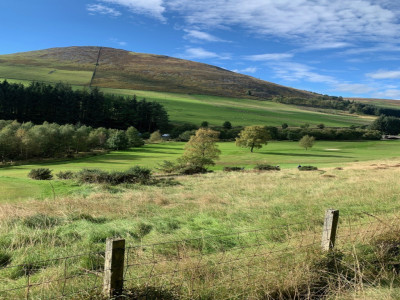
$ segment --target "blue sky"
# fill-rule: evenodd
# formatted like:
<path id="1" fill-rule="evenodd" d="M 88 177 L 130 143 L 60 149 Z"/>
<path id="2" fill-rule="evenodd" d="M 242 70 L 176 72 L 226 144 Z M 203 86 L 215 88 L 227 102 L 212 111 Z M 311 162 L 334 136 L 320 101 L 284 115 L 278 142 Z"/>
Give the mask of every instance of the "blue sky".
<path id="1" fill-rule="evenodd" d="M 4 54 L 56 47 L 89 45 L 114 47 L 137 52 L 165 55 L 207 63 L 269 81 L 284 85 L 325 94 L 349 97 L 363 97 L 400 99 L 400 1 L 394 0 L 67 0 L 1 0 L 0 5 L 0 16 L 3 26 L 1 35 L 0 54 Z"/>

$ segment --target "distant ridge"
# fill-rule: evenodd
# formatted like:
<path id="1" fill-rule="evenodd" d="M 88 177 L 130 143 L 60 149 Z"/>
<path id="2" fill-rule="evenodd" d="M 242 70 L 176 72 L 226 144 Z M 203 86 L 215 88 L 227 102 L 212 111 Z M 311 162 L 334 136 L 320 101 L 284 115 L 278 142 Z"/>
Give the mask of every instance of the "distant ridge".
<path id="1" fill-rule="evenodd" d="M 137 53 L 119 49 L 93 46 L 85 46 L 83 47 L 72 47 L 56 48 L 5 55 L 0 55 L 0 78 L 8 78 L 26 80 L 33 80 L 53 82 L 64 81 L 72 84 L 113 88 L 181 93 L 190 94 L 199 94 L 236 97 L 241 98 L 246 97 L 260 99 L 267 99 L 276 96 L 313 98 L 318 94 L 299 90 L 260 80 L 253 77 L 233 72 L 211 65 L 160 55 Z"/>

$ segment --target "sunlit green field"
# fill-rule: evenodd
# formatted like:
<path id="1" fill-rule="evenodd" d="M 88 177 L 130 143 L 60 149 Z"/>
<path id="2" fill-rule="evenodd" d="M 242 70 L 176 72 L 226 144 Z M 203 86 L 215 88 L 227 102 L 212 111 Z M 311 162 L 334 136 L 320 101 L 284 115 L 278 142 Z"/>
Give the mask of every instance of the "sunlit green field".
<path id="1" fill-rule="evenodd" d="M 220 158 L 211 169 L 216 170 L 222 170 L 224 166 L 239 166 L 249 169 L 258 163 L 266 163 L 276 165 L 286 169 L 295 168 L 299 165 L 313 165 L 320 168 L 344 166 L 349 163 L 361 161 L 370 161 L 384 159 L 395 159 L 400 157 L 400 142 L 396 141 L 329 142 L 319 140 L 312 149 L 306 150 L 300 148 L 297 142 L 281 141 L 279 142 L 271 142 L 266 146 L 252 153 L 247 148 L 238 148 L 232 143 L 218 143 L 221 153 Z M 136 165 L 152 168 L 157 173 L 157 167 L 163 160 L 175 160 L 183 153 L 184 143 L 178 142 L 169 142 L 159 144 L 150 144 L 140 148 L 136 148 L 126 151 L 115 151 L 108 154 L 74 160 L 33 164 L 17 166 L 0 169 L 0 201 L 15 201 L 32 197 L 52 197 L 53 189 L 57 195 L 69 194 L 73 191 L 87 193 L 87 187 L 72 186 L 61 181 L 53 180 L 53 187 L 47 181 L 34 181 L 26 177 L 31 169 L 45 167 L 53 170 L 53 174 L 67 170 L 78 171 L 84 168 L 97 168 L 107 170 L 124 170 Z"/>
<path id="2" fill-rule="evenodd" d="M 313 125 L 322 123 L 327 126 L 338 127 L 347 127 L 353 125 L 366 125 L 371 123 L 376 118 L 372 116 L 351 115 L 341 111 L 329 110 L 314 110 L 307 108 L 287 105 L 270 101 L 264 101 L 213 96 L 181 94 L 160 92 L 120 89 L 100 88 L 103 92 L 116 95 L 131 96 L 135 95 L 140 99 L 144 98 L 150 101 L 155 101 L 164 105 L 168 113 L 172 123 L 188 123 L 199 125 L 205 120 L 211 125 L 221 126 L 224 121 L 230 121 L 233 126 L 262 125 L 279 126 L 285 122 L 290 126 L 299 126 L 306 123 Z M 47 74 L 53 70 L 40 68 L 38 70 L 34 69 L 27 69 L 33 72 L 29 78 L 37 78 L 38 81 L 53 82 L 57 82 L 61 81 L 70 83 L 76 89 L 81 89 L 83 84 L 87 84 L 90 80 L 91 72 L 83 71 L 69 71 L 57 70 L 55 73 Z M 20 82 L 24 84 L 29 84 L 30 80 L 24 80 L 10 79 L 9 82 Z M 1 68 L 8 68 L 0 65 L 0 80 L 3 80 L 1 73 Z M 15 74 L 16 78 L 28 78 L 21 75 Z M 18 69 L 12 72 L 19 72 Z"/>

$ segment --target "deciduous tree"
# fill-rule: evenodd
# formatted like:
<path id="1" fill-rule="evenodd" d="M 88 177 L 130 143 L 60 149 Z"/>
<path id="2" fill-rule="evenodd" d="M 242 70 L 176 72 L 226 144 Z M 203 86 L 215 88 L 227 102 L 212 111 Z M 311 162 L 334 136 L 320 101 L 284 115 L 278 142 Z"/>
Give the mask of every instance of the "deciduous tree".
<path id="1" fill-rule="evenodd" d="M 261 126 L 247 126 L 239 133 L 239 137 L 237 138 L 236 139 L 236 145 L 242 147 L 249 148 L 252 153 L 254 148 L 258 149 L 262 148 L 262 145 L 266 145 L 271 137 L 268 131 L 265 127 Z"/>

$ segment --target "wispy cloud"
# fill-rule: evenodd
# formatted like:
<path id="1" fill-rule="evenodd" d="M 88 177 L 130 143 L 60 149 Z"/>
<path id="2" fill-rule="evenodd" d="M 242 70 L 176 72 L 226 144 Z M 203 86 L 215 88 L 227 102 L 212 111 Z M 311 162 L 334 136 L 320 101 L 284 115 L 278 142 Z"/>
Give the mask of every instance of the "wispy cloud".
<path id="1" fill-rule="evenodd" d="M 131 11 L 135 13 L 148 15 L 158 19 L 165 22 L 165 18 L 162 14 L 165 12 L 164 1 L 162 0 L 98 0 L 105 3 L 116 4 L 127 8 Z"/>
<path id="2" fill-rule="evenodd" d="M 269 53 L 265 54 L 251 55 L 245 57 L 245 59 L 252 61 L 278 61 L 288 59 L 293 57 L 295 55 L 288 53 Z"/>
<path id="3" fill-rule="evenodd" d="M 258 68 L 254 67 L 248 67 L 244 69 L 240 69 L 240 70 L 238 69 L 232 70 L 233 72 L 240 73 L 253 73 L 257 72 Z"/>
<path id="4" fill-rule="evenodd" d="M 110 41 L 114 43 L 119 45 L 120 46 L 126 46 L 127 44 L 127 42 L 123 41 L 118 40 L 120 39 L 115 38 L 111 38 Z"/>
<path id="5" fill-rule="evenodd" d="M 345 46 L 356 41 L 371 41 L 376 42 L 381 41 L 394 40 L 399 37 L 400 27 L 397 23 L 399 15 L 395 10 L 391 10 L 391 5 L 389 1 L 365 0 L 356 0 L 352 1 L 342 0 L 331 1 L 325 0 L 320 1 L 308 0 L 249 0 L 245 1 L 239 0 L 164 0 L 164 4 L 169 10 L 179 12 L 185 19 L 188 24 L 204 28 L 223 28 L 235 26 L 239 26 L 257 34 L 267 36 L 277 36 L 293 40 L 306 45 L 315 45 L 322 44 L 329 48 L 337 48 Z"/>
<path id="6" fill-rule="evenodd" d="M 373 94 L 374 97 L 378 98 L 395 99 L 399 99 L 400 101 L 400 89 L 389 89 L 387 90 L 386 90 Z"/>
<path id="7" fill-rule="evenodd" d="M 380 70 L 379 71 L 371 73 L 367 73 L 366 76 L 375 79 L 399 79 L 400 77 L 400 71 Z"/>
<path id="8" fill-rule="evenodd" d="M 187 39 L 193 40 L 196 41 L 217 42 L 226 42 L 226 41 L 208 33 L 202 31 L 196 30 L 185 29 L 184 31 L 186 32 L 185 37 Z"/>
<path id="9" fill-rule="evenodd" d="M 122 13 L 113 8 L 100 4 L 88 4 L 86 7 L 87 11 L 91 14 L 96 14 L 109 15 L 115 17 L 122 15 L 120 14 Z"/>
<path id="10" fill-rule="evenodd" d="M 349 92 L 353 94 L 364 94 L 370 92 L 374 90 L 374 88 L 366 84 L 362 84 L 346 83 L 339 83 L 334 86 L 334 88 L 335 90 L 341 92 Z"/>
<path id="11" fill-rule="evenodd" d="M 187 59 L 222 59 L 224 60 L 231 59 L 230 55 L 226 54 L 218 54 L 214 52 L 206 50 L 202 48 L 187 48 L 184 53 L 179 55 L 181 57 Z"/>
<path id="12" fill-rule="evenodd" d="M 333 77 L 326 75 L 320 74 L 314 71 L 311 67 L 304 64 L 293 62 L 275 62 L 270 64 L 271 68 L 275 72 L 276 76 L 288 81 L 298 81 L 305 80 L 305 81 L 322 83 L 331 84 L 336 84 L 337 80 Z"/>

